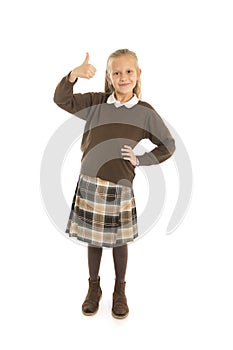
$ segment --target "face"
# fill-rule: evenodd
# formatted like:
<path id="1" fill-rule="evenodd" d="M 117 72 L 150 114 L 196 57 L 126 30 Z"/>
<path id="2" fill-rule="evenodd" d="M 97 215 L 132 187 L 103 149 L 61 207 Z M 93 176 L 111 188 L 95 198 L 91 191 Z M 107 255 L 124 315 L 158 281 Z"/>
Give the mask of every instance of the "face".
<path id="1" fill-rule="evenodd" d="M 108 76 L 109 81 L 113 86 L 115 90 L 116 98 L 122 101 L 126 101 L 132 98 L 133 90 L 136 85 L 137 81 L 140 77 L 140 73 L 142 72 L 138 69 L 136 60 L 130 55 L 122 55 L 122 56 L 110 59 L 110 70 Z"/>

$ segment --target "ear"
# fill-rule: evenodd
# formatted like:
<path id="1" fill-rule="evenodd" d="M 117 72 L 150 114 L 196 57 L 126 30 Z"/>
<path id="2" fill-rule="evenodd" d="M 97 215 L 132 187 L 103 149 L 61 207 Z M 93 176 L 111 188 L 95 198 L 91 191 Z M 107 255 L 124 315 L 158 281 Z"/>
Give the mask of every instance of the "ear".
<path id="1" fill-rule="evenodd" d="M 141 71 L 142 73 L 141 69 L 138 69 L 137 74 L 137 79 L 139 80 L 141 75 Z"/>

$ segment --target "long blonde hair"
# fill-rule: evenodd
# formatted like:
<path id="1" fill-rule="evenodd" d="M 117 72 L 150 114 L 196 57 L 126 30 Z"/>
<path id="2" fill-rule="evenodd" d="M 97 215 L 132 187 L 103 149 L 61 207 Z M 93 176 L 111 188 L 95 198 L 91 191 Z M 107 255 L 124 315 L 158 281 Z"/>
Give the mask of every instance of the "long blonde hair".
<path id="1" fill-rule="evenodd" d="M 119 57 L 124 55 L 128 55 L 132 56 L 135 60 L 137 67 L 138 70 L 139 68 L 137 55 L 134 52 L 127 49 L 119 49 L 111 54 L 108 58 L 107 63 L 105 81 L 105 91 L 106 93 L 110 93 L 114 92 L 114 88 L 107 78 L 108 73 L 109 75 L 110 67 L 110 62 L 112 58 L 114 58 Z M 134 87 L 133 91 L 140 100 L 141 98 L 141 83 L 140 79 L 139 79 L 136 84 L 135 89 Z"/>

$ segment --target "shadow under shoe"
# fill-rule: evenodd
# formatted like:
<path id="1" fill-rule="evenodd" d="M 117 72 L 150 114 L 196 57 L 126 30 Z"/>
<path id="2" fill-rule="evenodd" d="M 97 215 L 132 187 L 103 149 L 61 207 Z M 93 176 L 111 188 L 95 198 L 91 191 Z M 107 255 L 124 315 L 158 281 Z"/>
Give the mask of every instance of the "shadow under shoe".
<path id="1" fill-rule="evenodd" d="M 125 295 L 125 288 L 126 282 L 117 282 L 116 280 L 113 296 L 113 301 L 112 312 L 112 316 L 117 319 L 122 319 L 127 317 L 129 313 L 129 309 L 127 303 L 127 299 Z"/>
<path id="2" fill-rule="evenodd" d="M 92 281 L 89 277 L 89 287 L 87 295 L 83 304 L 82 305 L 82 313 L 87 316 L 92 316 L 96 314 L 99 308 L 99 302 L 101 298 L 102 294 L 102 291 L 100 285 L 100 277 L 97 277 L 99 278 L 95 281 Z"/>

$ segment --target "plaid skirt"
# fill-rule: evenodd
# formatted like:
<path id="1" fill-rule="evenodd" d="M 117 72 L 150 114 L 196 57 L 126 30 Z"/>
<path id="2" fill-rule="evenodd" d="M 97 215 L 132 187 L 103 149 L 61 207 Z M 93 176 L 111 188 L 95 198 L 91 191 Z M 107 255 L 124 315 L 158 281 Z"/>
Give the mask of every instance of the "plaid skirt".
<path id="1" fill-rule="evenodd" d="M 132 241 L 138 237 L 137 215 L 134 194 L 131 187 L 119 185 L 102 179 L 80 174 L 79 178 L 73 199 L 70 215 L 66 230 L 70 237 L 75 237 L 79 240 L 93 246 L 102 247 L 115 247 Z"/>

